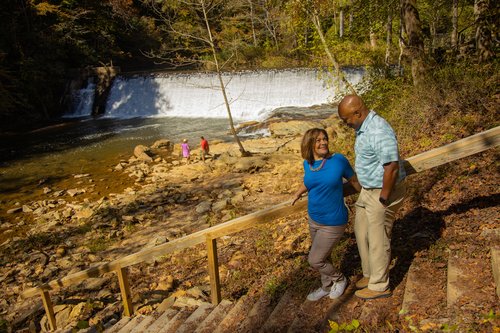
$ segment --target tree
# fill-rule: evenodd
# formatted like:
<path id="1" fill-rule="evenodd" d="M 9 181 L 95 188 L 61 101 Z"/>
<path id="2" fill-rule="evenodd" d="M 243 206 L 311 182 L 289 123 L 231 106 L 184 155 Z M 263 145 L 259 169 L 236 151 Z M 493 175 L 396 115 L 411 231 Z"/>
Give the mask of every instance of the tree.
<path id="1" fill-rule="evenodd" d="M 180 49 L 169 50 L 177 54 L 176 58 L 180 61 L 196 63 L 210 61 L 203 57 L 203 54 L 209 53 L 217 76 L 227 113 L 231 132 L 235 141 L 238 145 L 242 156 L 249 156 L 249 154 L 244 148 L 237 134 L 235 129 L 230 106 L 221 72 L 223 65 L 219 63 L 218 48 L 216 38 L 214 37 L 212 23 L 217 24 L 223 16 L 224 5 L 223 1 L 216 0 L 208 2 L 204 0 L 182 1 L 184 0 L 164 1 L 151 0 L 149 4 L 159 16 L 165 25 L 169 35 L 175 35 L 183 45 L 188 46 L 193 53 L 189 56 L 183 55 L 179 56 Z"/>
<path id="2" fill-rule="evenodd" d="M 458 0 L 452 0 L 452 9 L 451 13 L 452 21 L 452 29 L 450 41 L 451 46 L 454 51 L 456 51 L 458 44 Z"/>
<path id="3" fill-rule="evenodd" d="M 414 84 L 417 85 L 421 83 L 425 74 L 424 46 L 421 28 L 421 24 L 417 7 L 416 6 L 416 0 L 401 0 L 401 14 L 402 22 L 407 38 L 405 45 L 411 60 L 411 71 Z"/>
<path id="4" fill-rule="evenodd" d="M 328 4 L 326 4 L 320 0 L 315 0 L 301 1 L 299 0 L 294 2 L 295 6 L 297 6 L 299 10 L 305 14 L 313 25 L 318 35 L 324 50 L 327 56 L 331 63 L 334 67 L 337 75 L 340 79 L 346 86 L 352 94 L 357 94 L 354 88 L 347 79 L 341 70 L 340 65 L 333 54 L 330 50 L 322 28 L 320 17 L 320 11 L 325 8 Z"/>
<path id="5" fill-rule="evenodd" d="M 474 5 L 475 27 L 475 34 L 476 48 L 478 59 L 481 62 L 485 61 L 491 58 L 494 54 L 492 48 L 492 36 L 490 26 L 491 26 L 490 19 L 490 4 L 489 0 L 475 0 Z"/>

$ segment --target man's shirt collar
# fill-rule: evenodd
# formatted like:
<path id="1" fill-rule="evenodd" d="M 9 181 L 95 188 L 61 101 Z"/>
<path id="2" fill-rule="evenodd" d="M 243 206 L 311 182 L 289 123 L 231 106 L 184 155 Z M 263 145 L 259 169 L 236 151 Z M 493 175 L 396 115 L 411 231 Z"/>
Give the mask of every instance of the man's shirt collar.
<path id="1" fill-rule="evenodd" d="M 358 135 L 364 132 L 369 124 L 370 122 L 376 114 L 373 110 L 370 110 L 369 114 L 367 116 L 364 120 L 360 127 L 356 130 L 356 134 Z"/>

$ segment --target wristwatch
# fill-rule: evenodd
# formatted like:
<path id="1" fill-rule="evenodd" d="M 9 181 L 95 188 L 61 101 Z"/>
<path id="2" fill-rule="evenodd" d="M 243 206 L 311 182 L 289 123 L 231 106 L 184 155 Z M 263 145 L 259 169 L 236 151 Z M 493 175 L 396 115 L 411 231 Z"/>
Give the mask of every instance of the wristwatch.
<path id="1" fill-rule="evenodd" d="M 386 206 L 390 205 L 389 204 L 388 200 L 381 197 L 379 197 L 379 200 L 382 205 Z"/>

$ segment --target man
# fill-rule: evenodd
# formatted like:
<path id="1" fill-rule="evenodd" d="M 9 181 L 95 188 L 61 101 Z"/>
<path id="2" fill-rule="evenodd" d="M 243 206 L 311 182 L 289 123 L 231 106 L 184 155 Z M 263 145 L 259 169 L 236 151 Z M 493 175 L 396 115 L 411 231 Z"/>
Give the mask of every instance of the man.
<path id="1" fill-rule="evenodd" d="M 363 278 L 356 283 L 357 290 L 354 294 L 363 299 L 373 299 L 383 297 L 390 297 L 392 293 L 389 286 L 389 265 L 391 261 L 391 232 L 396 213 L 403 201 L 406 189 L 404 183 L 405 173 L 403 165 L 399 155 L 398 146 L 395 134 L 390 125 L 381 117 L 373 111 L 368 109 L 361 98 L 355 95 L 346 95 L 339 105 L 338 112 L 339 116 L 343 122 L 356 131 L 355 150 L 355 171 L 362 188 L 356 203 L 356 212 L 354 229 L 362 266 Z"/>
<path id="2" fill-rule="evenodd" d="M 212 156 L 209 152 L 209 145 L 207 140 L 202 136 L 201 137 L 201 143 L 200 141 L 201 148 L 201 154 L 203 162 L 205 162 L 205 158 L 207 155 Z"/>

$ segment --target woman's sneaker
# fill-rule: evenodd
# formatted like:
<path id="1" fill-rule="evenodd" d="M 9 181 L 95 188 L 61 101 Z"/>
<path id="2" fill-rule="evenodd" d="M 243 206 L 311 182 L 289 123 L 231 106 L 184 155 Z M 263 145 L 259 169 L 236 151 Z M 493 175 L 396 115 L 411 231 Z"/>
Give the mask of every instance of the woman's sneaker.
<path id="1" fill-rule="evenodd" d="M 320 299 L 325 296 L 329 295 L 331 293 L 328 291 L 323 290 L 321 287 L 316 290 L 312 292 L 307 296 L 307 300 L 312 301 L 316 301 Z"/>
<path id="2" fill-rule="evenodd" d="M 333 299 L 339 298 L 344 292 L 346 288 L 347 284 L 347 280 L 345 276 L 343 276 L 341 280 L 334 282 L 331 288 L 329 295 L 330 298 Z"/>

